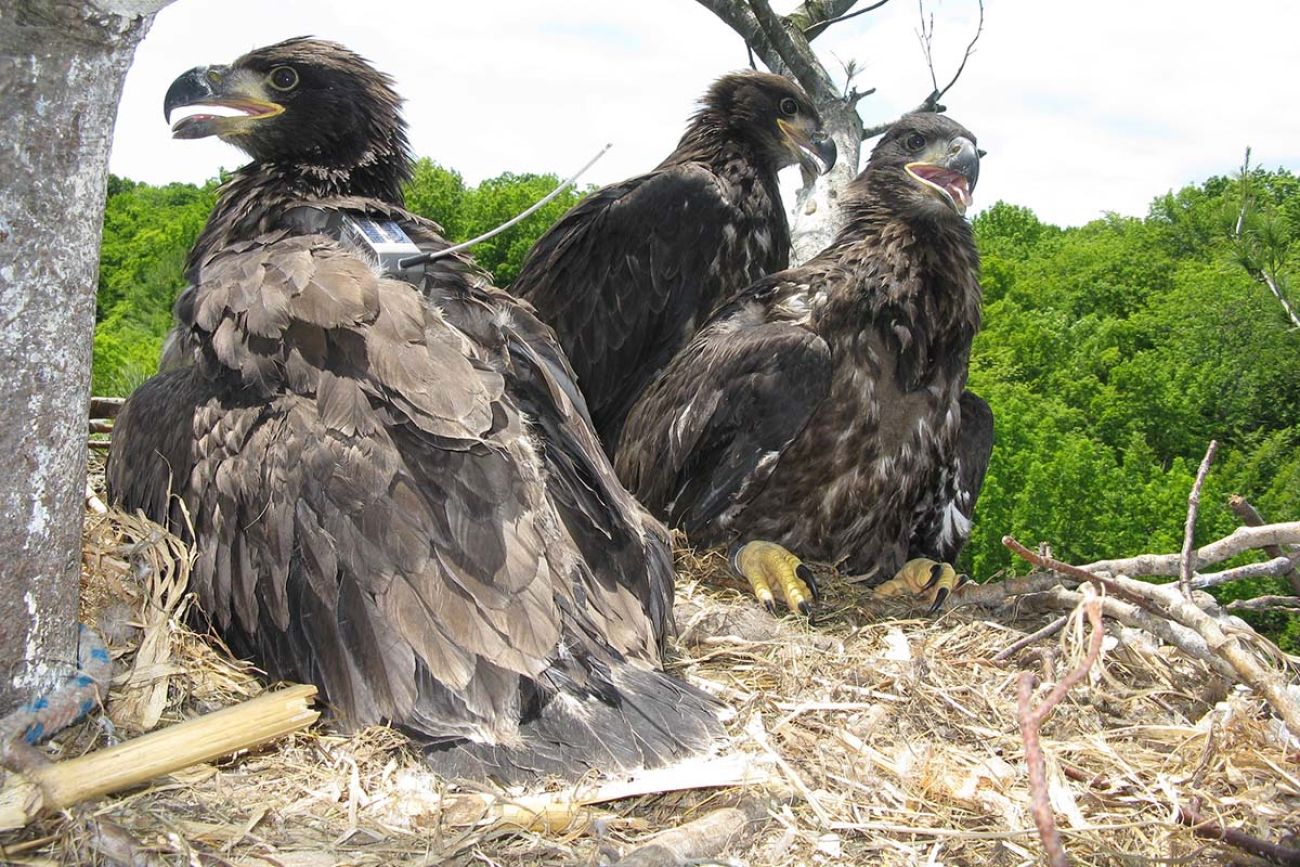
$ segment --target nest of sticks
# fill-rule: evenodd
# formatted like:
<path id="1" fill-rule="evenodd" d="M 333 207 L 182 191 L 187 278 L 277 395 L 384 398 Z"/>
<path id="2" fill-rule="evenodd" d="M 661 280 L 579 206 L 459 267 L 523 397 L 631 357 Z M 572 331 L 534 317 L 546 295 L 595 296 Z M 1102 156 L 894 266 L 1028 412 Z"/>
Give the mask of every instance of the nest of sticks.
<path id="1" fill-rule="evenodd" d="M 905 603 L 872 599 L 829 569 L 817 622 L 769 615 L 737 589 L 720 554 L 678 549 L 677 643 L 671 648 L 670 670 L 720 697 L 735 711 L 718 753 L 627 780 L 596 779 L 510 791 L 452 785 L 431 775 L 396 732 L 380 727 L 342 735 L 326 720 L 260 748 L 172 773 L 146 785 L 43 816 L 20 830 L 0 834 L 0 861 L 19 864 L 383 865 L 388 864 L 1031 864 L 1054 858 L 1043 817 L 1075 863 L 1295 863 L 1300 851 L 1300 745 L 1267 692 L 1217 655 L 1174 645 L 1104 607 L 1120 600 L 1116 589 L 1058 572 L 1030 577 L 1031 587 L 984 585 L 932 618 Z M 56 762 L 259 695 L 271 686 L 249 664 L 233 659 L 216 636 L 193 631 L 187 582 L 191 552 L 160 526 L 108 509 L 87 512 L 83 565 L 83 618 L 106 634 L 117 668 L 103 711 L 59 734 L 41 749 Z M 1297 693 L 1294 660 L 1239 631 L 1230 638 L 1293 699 Z"/>

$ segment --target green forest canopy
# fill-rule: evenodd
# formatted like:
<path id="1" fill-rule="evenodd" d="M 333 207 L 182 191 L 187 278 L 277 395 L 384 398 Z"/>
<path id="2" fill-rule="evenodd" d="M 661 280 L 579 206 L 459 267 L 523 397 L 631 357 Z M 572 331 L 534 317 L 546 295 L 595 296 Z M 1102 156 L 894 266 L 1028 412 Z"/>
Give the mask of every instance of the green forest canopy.
<path id="1" fill-rule="evenodd" d="M 975 345 L 969 385 L 993 406 L 997 444 L 963 565 L 979 580 L 1016 567 L 999 540 L 1008 532 L 1027 542 L 1050 540 L 1057 555 L 1075 563 L 1142 552 L 1179 550 L 1188 492 L 1210 438 L 1220 441 L 1219 455 L 1203 494 L 1198 538 L 1206 542 L 1237 526 L 1224 500 L 1233 491 L 1245 495 L 1270 521 L 1300 519 L 1300 334 L 1289 328 L 1280 304 L 1240 266 L 1243 243 L 1265 244 L 1284 272 L 1300 261 L 1300 181 L 1288 171 L 1254 171 L 1248 176 L 1256 208 L 1242 241 L 1233 237 L 1243 181 L 1219 177 L 1155 199 L 1145 219 L 1112 216 L 1065 230 L 1042 222 L 1028 209 L 999 202 L 973 221 L 984 262 L 984 327 Z M 97 394 L 123 394 L 154 372 L 175 296 L 184 284 L 182 263 L 214 202 L 217 183 L 157 187 L 112 178 L 106 211 L 95 338 L 94 387 Z M 440 223 L 450 238 L 463 241 L 498 225 L 555 188 L 555 176 L 505 174 L 470 188 L 459 174 L 422 159 L 406 192 L 409 208 Z M 533 240 L 582 196 L 572 189 L 521 224 L 474 249 L 478 261 L 508 286 Z M 1300 649 L 1300 620 L 1263 614 L 1261 625 L 1293 650 Z M 1277 581 L 1241 582 L 1218 591 L 1224 599 L 1284 590 Z"/>

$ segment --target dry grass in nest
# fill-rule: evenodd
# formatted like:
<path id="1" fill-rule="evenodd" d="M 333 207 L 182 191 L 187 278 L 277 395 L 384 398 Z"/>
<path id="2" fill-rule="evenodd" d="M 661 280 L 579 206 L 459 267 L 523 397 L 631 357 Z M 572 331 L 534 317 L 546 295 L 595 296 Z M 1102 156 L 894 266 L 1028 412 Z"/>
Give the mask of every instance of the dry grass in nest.
<path id="1" fill-rule="evenodd" d="M 671 669 L 722 698 L 735 711 L 723 755 L 746 757 L 767 776 L 771 818 L 751 840 L 725 857 L 748 864 L 1031 864 L 1039 861 L 1016 715 L 1016 680 L 1025 667 L 1052 683 L 1077 662 L 1087 641 L 1083 618 L 1003 664 L 990 661 L 998 651 L 1042 625 L 1044 617 L 992 621 L 960 608 L 930 619 L 896 602 L 886 608 L 831 574 L 816 626 L 794 617 L 772 618 L 734 588 L 721 555 L 679 550 L 678 640 Z M 601 864 L 654 832 L 692 820 L 747 793 L 737 788 L 644 794 L 593 807 L 573 831 L 535 832 L 469 822 L 440 799 L 449 792 L 391 730 L 374 727 L 346 737 L 321 724 L 260 751 L 178 773 L 140 790 L 103 799 L 0 838 L 8 864 L 380 865 L 385 864 Z M 1197 838 L 1174 820 L 1175 804 L 1199 801 L 1201 813 L 1275 842 L 1300 834 L 1300 776 L 1295 749 L 1256 698 L 1225 683 L 1203 665 L 1110 624 L 1103 660 L 1045 723 L 1043 734 L 1053 806 L 1069 853 L 1080 864 L 1140 863 L 1218 864 L 1241 854 Z M 266 685 L 248 665 L 234 661 L 218 640 L 187 627 L 189 551 L 150 522 L 113 512 L 86 520 L 82 615 L 108 632 L 118 667 L 104 718 L 84 722 L 56 737 L 47 751 L 55 760 L 259 694 Z"/>

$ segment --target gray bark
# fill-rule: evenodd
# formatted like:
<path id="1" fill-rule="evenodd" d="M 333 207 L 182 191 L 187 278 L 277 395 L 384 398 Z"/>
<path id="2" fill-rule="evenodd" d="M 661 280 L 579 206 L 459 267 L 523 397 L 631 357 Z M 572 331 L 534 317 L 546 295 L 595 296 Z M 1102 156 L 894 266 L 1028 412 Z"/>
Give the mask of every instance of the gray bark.
<path id="1" fill-rule="evenodd" d="M 837 147 L 837 160 L 830 172 L 811 180 L 807 178 L 797 194 L 791 217 L 792 265 L 806 261 L 831 244 L 845 220 L 840 213 L 839 194 L 858 174 L 863 140 L 863 123 L 856 110 L 841 100 L 818 100 L 817 105 L 827 129 Z"/>
<path id="2" fill-rule="evenodd" d="M 0 422 L 0 548 L 4 556 L 4 585 L 0 597 L 0 713 L 43 691 L 74 666 L 86 458 L 86 437 L 96 284 L 109 151 L 122 83 L 135 49 L 151 23 L 153 14 L 171 0 L 103 0 L 93 3 L 58 0 L 6 0 L 0 7 L 0 240 L 0 393 L 4 393 L 4 415 Z"/>

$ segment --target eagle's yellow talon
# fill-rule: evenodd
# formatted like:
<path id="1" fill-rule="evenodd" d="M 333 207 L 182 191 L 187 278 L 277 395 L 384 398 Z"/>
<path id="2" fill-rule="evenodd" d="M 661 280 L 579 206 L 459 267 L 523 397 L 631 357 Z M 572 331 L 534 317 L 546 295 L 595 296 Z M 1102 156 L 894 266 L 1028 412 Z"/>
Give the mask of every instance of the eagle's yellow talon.
<path id="1" fill-rule="evenodd" d="M 905 595 L 919 596 L 930 605 L 930 613 L 937 611 L 953 591 L 970 580 L 968 576 L 957 573 L 951 565 L 924 558 L 917 558 L 907 562 L 892 579 L 876 588 L 875 595 L 879 597 L 889 597 Z"/>
<path id="2" fill-rule="evenodd" d="M 798 611 L 809 616 L 812 611 L 812 602 L 818 597 L 818 587 L 810 569 L 793 554 L 781 546 L 769 542 L 755 541 L 741 546 L 735 553 L 732 560 L 735 571 L 748 580 L 756 596 L 770 611 L 775 612 L 773 587 L 779 587 L 784 600 L 791 611 Z"/>

